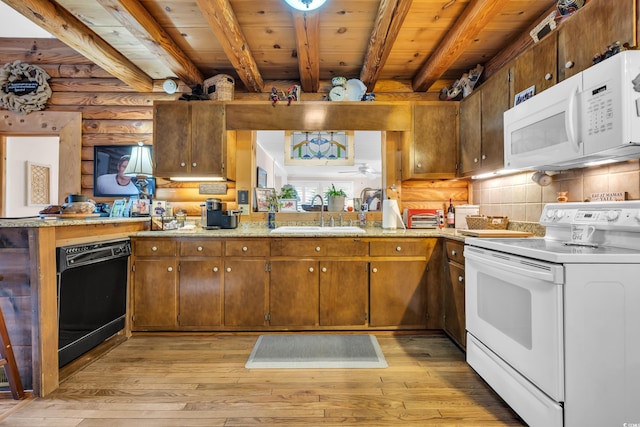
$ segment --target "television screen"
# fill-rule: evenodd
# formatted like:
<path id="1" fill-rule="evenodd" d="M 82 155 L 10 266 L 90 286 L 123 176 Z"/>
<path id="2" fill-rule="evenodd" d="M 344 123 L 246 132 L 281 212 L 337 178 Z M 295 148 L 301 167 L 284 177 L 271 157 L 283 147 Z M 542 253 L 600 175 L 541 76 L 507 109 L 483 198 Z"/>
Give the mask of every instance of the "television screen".
<path id="1" fill-rule="evenodd" d="M 115 146 L 94 146 L 94 196 L 117 197 L 137 197 L 140 192 L 136 176 L 128 176 L 124 174 L 126 168 L 130 159 L 131 153 L 135 145 L 119 145 Z M 146 190 L 150 197 L 155 193 L 155 180 L 152 178 L 147 178 L 148 183 Z"/>

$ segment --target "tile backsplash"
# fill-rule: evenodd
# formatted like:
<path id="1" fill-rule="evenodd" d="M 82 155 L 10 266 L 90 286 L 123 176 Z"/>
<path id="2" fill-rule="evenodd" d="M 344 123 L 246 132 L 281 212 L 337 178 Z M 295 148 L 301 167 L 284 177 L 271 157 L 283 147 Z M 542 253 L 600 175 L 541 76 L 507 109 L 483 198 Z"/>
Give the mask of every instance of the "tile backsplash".
<path id="1" fill-rule="evenodd" d="M 568 192 L 568 202 L 587 201 L 592 193 L 626 191 L 628 200 L 640 200 L 640 161 L 633 160 L 608 165 L 557 172 L 552 177 L 552 183 L 548 186 L 542 187 L 532 181 L 531 177 L 534 172 L 529 172 L 475 181 L 470 185 L 471 203 L 480 205 L 480 211 L 481 215 L 508 216 L 511 221 L 523 221 L 538 222 L 544 205 L 548 203 L 557 201 L 558 192 Z"/>

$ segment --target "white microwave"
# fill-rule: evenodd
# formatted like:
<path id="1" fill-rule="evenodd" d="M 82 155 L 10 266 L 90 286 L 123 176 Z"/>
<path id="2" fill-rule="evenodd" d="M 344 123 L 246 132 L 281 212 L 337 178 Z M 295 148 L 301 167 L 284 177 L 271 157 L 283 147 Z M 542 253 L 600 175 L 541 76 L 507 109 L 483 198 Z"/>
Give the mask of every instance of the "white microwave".
<path id="1" fill-rule="evenodd" d="M 640 157 L 640 51 L 624 51 L 557 84 L 504 112 L 504 154 L 505 168 L 527 170 L 561 170 L 586 166 L 593 162 L 620 161 Z"/>

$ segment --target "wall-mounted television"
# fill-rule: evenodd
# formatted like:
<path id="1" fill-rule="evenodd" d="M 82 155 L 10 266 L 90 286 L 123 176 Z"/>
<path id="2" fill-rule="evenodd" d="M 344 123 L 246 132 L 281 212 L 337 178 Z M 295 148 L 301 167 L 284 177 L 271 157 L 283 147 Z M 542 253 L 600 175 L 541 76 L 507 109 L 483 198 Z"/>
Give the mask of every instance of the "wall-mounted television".
<path id="1" fill-rule="evenodd" d="M 105 146 L 94 146 L 94 196 L 111 197 L 137 197 L 141 190 L 136 186 L 137 178 L 134 176 L 128 176 L 123 173 L 128 164 L 133 148 L 138 147 L 135 145 L 107 145 Z M 148 185 L 145 189 L 151 198 L 155 192 L 155 179 L 151 178 L 147 178 Z"/>

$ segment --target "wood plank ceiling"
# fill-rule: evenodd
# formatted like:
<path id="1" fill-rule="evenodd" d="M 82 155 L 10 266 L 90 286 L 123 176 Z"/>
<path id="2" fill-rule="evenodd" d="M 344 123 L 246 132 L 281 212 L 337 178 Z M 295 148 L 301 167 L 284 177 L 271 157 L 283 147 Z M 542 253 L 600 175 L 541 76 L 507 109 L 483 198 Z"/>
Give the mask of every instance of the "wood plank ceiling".
<path id="1" fill-rule="evenodd" d="M 555 6 L 556 0 L 330 0 L 314 12 L 295 12 L 282 0 L 1 0 L 138 92 L 151 92 L 154 80 L 177 78 L 190 87 L 220 73 L 232 75 L 236 80 L 236 90 L 256 93 L 269 91 L 274 84 L 301 84 L 303 92 L 329 92 L 331 77 L 360 78 L 370 91 L 387 91 L 396 86 L 410 92 L 437 92 L 477 64 L 484 64 L 505 49 L 533 26 Z"/>

